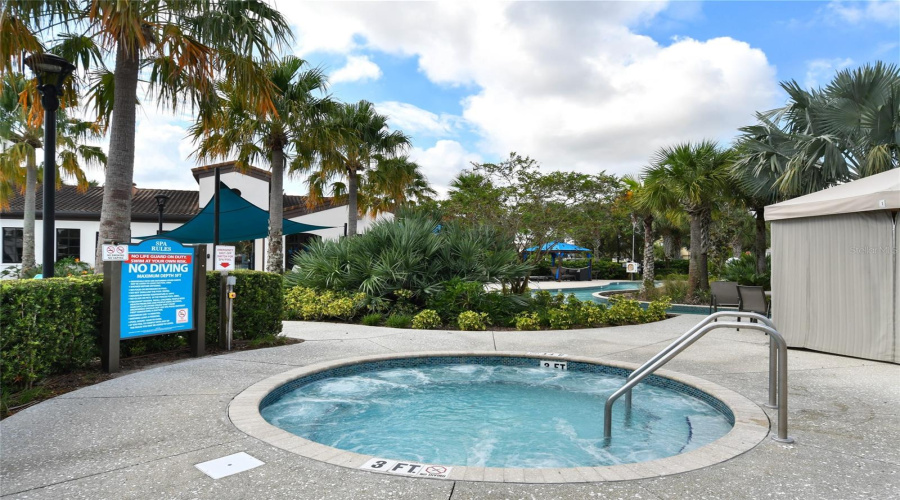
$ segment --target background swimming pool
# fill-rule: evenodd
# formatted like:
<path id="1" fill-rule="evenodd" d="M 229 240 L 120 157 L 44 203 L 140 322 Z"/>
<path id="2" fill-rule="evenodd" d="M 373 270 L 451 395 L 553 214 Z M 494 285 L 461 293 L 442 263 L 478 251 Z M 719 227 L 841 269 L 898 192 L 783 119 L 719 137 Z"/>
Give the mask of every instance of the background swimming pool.
<path id="1" fill-rule="evenodd" d="M 616 282 L 601 286 L 582 288 L 570 288 L 556 289 L 552 288 L 552 283 L 541 283 L 542 289 L 554 293 L 562 293 L 566 295 L 573 294 L 580 300 L 592 300 L 598 303 L 604 304 L 608 304 L 608 300 L 603 298 L 596 297 L 592 294 L 599 292 L 626 290 L 639 290 L 641 286 L 641 282 L 635 281 L 630 282 Z M 673 304 L 666 311 L 671 314 L 700 314 L 705 315 L 709 314 L 709 310 L 708 306 L 695 306 L 689 305 Z M 647 304 L 641 304 L 646 310 Z M 730 308 L 719 308 L 724 310 Z M 661 282 L 656 282 L 658 286 Z"/>
<path id="2" fill-rule="evenodd" d="M 527 360 L 531 367 L 476 364 L 445 364 L 373 369 L 340 377 L 331 376 L 302 385 L 265 404 L 260 412 L 267 421 L 304 438 L 341 449 L 379 457 L 447 465 L 528 468 L 598 466 L 637 462 L 674 455 L 709 443 L 727 433 L 733 425 L 727 416 L 706 402 L 679 391 L 641 383 L 635 390 L 633 411 L 627 418 L 623 404 L 617 404 L 613 416 L 613 441 L 606 447 L 603 441 L 603 406 L 607 397 L 625 381 L 623 375 L 538 368 L 538 360 Z"/>

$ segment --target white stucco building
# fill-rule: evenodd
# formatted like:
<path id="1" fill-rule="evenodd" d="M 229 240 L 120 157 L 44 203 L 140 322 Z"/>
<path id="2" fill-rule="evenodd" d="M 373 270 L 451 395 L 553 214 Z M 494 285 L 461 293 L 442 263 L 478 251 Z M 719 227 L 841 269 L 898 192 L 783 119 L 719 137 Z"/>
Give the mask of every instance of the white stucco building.
<path id="1" fill-rule="evenodd" d="M 157 234 L 159 213 L 156 195 L 165 195 L 169 197 L 163 213 L 163 230 L 167 231 L 177 228 L 195 216 L 213 198 L 215 169 L 219 169 L 221 182 L 240 193 L 241 197 L 264 210 L 268 210 L 270 172 L 255 168 L 242 172 L 236 170 L 232 161 L 193 169 L 193 174 L 198 184 L 198 190 L 143 189 L 135 185 L 133 196 L 131 233 L 133 238 Z M 93 266 L 99 234 L 99 225 L 103 187 L 93 187 L 81 194 L 72 186 L 65 186 L 56 193 L 57 260 L 68 257 L 74 257 Z M 284 237 L 285 268 L 290 268 L 289 257 L 313 237 L 335 239 L 344 235 L 348 216 L 348 205 L 333 206 L 329 203 L 314 209 L 307 209 L 305 197 L 297 195 L 284 195 L 284 218 L 292 221 L 331 228 Z M 0 246 L 2 253 L 0 269 L 21 265 L 24 196 L 18 193 L 11 198 L 9 208 L 0 211 Z M 236 268 L 265 270 L 267 238 L 234 243 L 237 255 Z M 37 194 L 35 232 L 35 258 L 40 266 L 43 254 L 42 193 L 40 187 Z M 359 218 L 358 230 L 363 233 L 374 220 L 370 217 Z M 378 218 L 392 216 L 386 213 Z"/>

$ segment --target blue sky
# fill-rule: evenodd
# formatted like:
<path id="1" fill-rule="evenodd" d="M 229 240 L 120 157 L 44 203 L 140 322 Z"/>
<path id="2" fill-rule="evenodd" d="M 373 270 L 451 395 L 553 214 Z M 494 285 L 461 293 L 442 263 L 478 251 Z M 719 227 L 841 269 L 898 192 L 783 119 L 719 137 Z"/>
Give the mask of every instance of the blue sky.
<path id="1" fill-rule="evenodd" d="M 414 146 L 409 152 L 440 192 L 470 161 L 496 161 L 511 151 L 532 156 L 546 168 L 622 174 L 638 172 L 657 148 L 678 142 L 712 138 L 727 143 L 735 136 L 737 127 L 752 123 L 753 113 L 783 104 L 778 82 L 793 79 L 805 86 L 826 84 L 837 70 L 880 60 L 897 64 L 900 57 L 900 1 L 840 2 L 816 1 L 786 2 L 495 2 L 301 2 L 280 0 L 276 3 L 293 25 L 296 38 L 292 51 L 314 66 L 322 66 L 331 77 L 331 94 L 346 102 L 367 99 L 397 127 L 413 137 Z M 184 137 L 187 120 L 145 108 L 139 120 L 135 182 L 141 187 L 196 188 L 188 169 L 196 165 L 187 156 L 194 147 Z M 299 195 L 305 188 L 297 181 L 286 184 L 286 191 Z"/>

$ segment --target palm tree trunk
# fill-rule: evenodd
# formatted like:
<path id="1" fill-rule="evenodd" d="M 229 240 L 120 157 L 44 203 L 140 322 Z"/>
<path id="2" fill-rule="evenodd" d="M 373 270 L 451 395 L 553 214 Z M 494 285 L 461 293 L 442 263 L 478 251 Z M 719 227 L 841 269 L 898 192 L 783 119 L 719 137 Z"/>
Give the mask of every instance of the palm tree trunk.
<path id="1" fill-rule="evenodd" d="M 24 201 L 23 240 L 22 267 L 23 272 L 36 267 L 35 256 L 35 226 L 36 204 L 36 176 L 37 172 L 36 168 L 35 149 L 30 147 L 27 154 L 26 167 L 26 186 Z"/>
<path id="2" fill-rule="evenodd" d="M 756 229 L 755 246 L 754 250 L 756 255 L 756 264 L 757 274 L 760 275 L 767 273 L 766 251 L 767 245 L 767 234 L 764 213 L 764 207 L 757 207 L 755 210 L 755 223 Z"/>
<path id="3" fill-rule="evenodd" d="M 104 187 L 100 221 L 99 239 L 95 255 L 95 271 L 102 273 L 101 244 L 109 242 L 129 243 L 131 236 L 130 231 L 134 164 L 137 88 L 139 64 L 139 54 L 134 46 L 127 48 L 121 41 L 117 47 L 114 80 L 114 110 L 110 126 L 111 131 L 108 160 Z"/>
<path id="4" fill-rule="evenodd" d="M 268 250 L 267 271 L 275 273 L 283 273 L 284 268 L 283 241 L 283 186 L 284 154 L 282 149 L 276 148 L 271 151 L 271 171 L 269 210 L 269 235 Z"/>
<path id="5" fill-rule="evenodd" d="M 643 270 L 643 281 L 642 288 L 645 290 L 652 290 L 654 287 L 655 275 L 654 252 L 653 243 L 654 245 L 654 238 L 652 225 L 654 219 L 652 215 L 648 215 L 642 219 L 644 231 L 644 247 Z"/>
<path id="6" fill-rule="evenodd" d="M 690 223 L 690 251 L 687 295 L 689 298 L 694 296 L 696 292 L 702 289 L 702 283 L 706 277 L 706 264 L 705 253 L 702 248 L 702 214 L 698 211 L 689 211 Z"/>
<path id="7" fill-rule="evenodd" d="M 354 236 L 357 234 L 358 204 L 357 200 L 358 180 L 358 174 L 355 168 L 348 168 L 348 236 Z"/>

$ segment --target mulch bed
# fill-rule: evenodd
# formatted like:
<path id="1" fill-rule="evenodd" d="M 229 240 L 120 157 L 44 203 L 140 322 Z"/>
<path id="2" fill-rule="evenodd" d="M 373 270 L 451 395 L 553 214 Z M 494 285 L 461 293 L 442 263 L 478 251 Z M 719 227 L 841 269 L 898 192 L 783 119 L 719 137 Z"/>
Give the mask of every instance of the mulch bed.
<path id="1" fill-rule="evenodd" d="M 120 372 L 113 374 L 107 373 L 102 370 L 99 359 L 86 368 L 63 374 L 50 376 L 35 385 L 43 389 L 41 396 L 26 403 L 8 408 L 4 408 L 0 419 L 6 418 L 18 412 L 48 399 L 85 387 L 106 381 L 127 374 L 193 358 L 188 347 L 173 350 L 128 357 L 120 359 Z M 206 357 L 215 356 L 238 351 L 242 351 L 301 343 L 302 339 L 279 337 L 277 343 L 273 344 L 258 345 L 245 340 L 233 340 L 231 351 L 227 351 L 217 345 L 206 345 Z"/>

